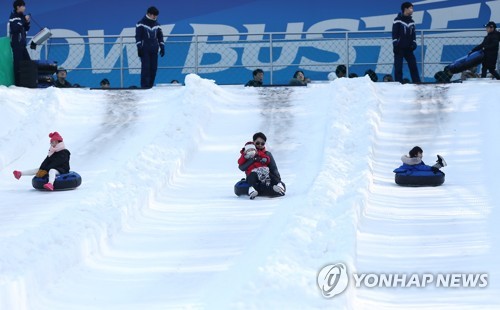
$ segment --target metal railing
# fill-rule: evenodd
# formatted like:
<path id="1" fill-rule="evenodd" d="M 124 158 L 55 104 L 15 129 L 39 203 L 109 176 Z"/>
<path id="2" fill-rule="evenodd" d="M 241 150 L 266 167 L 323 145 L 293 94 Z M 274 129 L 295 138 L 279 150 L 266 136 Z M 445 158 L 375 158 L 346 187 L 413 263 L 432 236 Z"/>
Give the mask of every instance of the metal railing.
<path id="1" fill-rule="evenodd" d="M 265 84 L 286 84 L 296 70 L 303 70 L 311 80 L 327 80 L 328 73 L 332 72 L 340 64 L 346 65 L 348 72 L 361 76 L 369 69 L 375 70 L 380 80 L 384 74 L 393 74 L 393 57 L 391 31 L 364 31 L 348 32 L 334 31 L 319 33 L 249 33 L 214 35 L 165 35 L 166 56 L 159 59 L 156 83 L 168 83 L 173 79 L 181 80 L 187 73 L 195 73 L 203 77 L 216 80 L 218 84 L 243 84 L 251 78 L 251 71 L 259 67 L 265 71 Z M 141 64 L 137 54 L 134 36 L 90 36 L 68 37 L 55 34 L 49 41 L 31 53 L 32 59 L 52 60 L 69 70 L 68 80 L 86 86 L 97 87 L 101 79 L 105 77 L 111 80 L 114 87 L 126 87 L 139 84 Z M 415 52 L 422 81 L 434 81 L 434 74 L 456 59 L 464 55 L 474 46 L 481 42 L 486 33 L 483 29 L 456 29 L 452 30 L 425 30 L 417 31 L 418 48 Z M 410 77 L 405 64 L 404 77 Z"/>

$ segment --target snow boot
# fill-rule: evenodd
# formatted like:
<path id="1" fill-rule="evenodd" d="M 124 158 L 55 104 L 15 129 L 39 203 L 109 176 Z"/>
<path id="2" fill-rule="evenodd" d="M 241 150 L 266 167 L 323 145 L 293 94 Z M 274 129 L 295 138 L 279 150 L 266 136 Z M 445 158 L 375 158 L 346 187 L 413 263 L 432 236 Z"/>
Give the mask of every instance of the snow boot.
<path id="1" fill-rule="evenodd" d="M 252 200 L 256 197 L 258 196 L 258 191 L 253 188 L 254 187 L 250 186 L 248 191 L 249 193 L 249 198 Z"/>
<path id="2" fill-rule="evenodd" d="M 448 165 L 447 164 L 443 157 L 441 155 L 437 155 L 437 157 L 436 164 L 432 167 L 435 167 L 439 169 L 444 167 Z"/>
<path id="3" fill-rule="evenodd" d="M 14 177 L 19 180 L 21 178 L 22 174 L 22 173 L 23 172 L 17 170 L 13 171 Z"/>
<path id="4" fill-rule="evenodd" d="M 48 190 L 51 191 L 55 190 L 54 189 L 53 185 L 51 185 L 53 184 L 49 182 L 49 183 L 44 184 L 43 187 Z"/>

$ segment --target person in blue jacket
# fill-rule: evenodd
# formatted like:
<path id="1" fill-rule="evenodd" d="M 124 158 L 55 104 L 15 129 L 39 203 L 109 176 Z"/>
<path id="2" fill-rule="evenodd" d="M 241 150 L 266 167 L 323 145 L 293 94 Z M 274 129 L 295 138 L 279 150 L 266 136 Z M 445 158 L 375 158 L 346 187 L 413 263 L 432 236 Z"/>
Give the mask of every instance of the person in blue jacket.
<path id="1" fill-rule="evenodd" d="M 24 14 L 26 9 L 25 2 L 22 0 L 17 0 L 13 2 L 13 11 L 10 16 L 9 21 L 9 33 L 11 41 L 11 45 L 13 56 L 13 61 L 15 84 L 16 86 L 20 86 L 20 65 L 21 61 L 27 60 L 31 60 L 28 52 L 26 46 L 27 45 L 26 38 L 26 33 L 30 28 L 30 16 Z"/>
<path id="2" fill-rule="evenodd" d="M 423 157 L 423 149 L 418 146 L 416 146 L 410 150 L 408 155 L 404 155 L 400 158 L 403 163 L 403 167 L 409 169 L 413 170 L 428 171 L 432 171 L 437 174 L 440 168 L 444 167 L 447 165 L 445 160 L 441 155 L 437 155 L 437 161 L 433 166 L 429 166 L 424 163 L 422 159 Z"/>
<path id="3" fill-rule="evenodd" d="M 413 83 L 419 83 L 421 82 L 415 57 L 413 53 L 417 46 L 416 40 L 415 23 L 412 18 L 413 10 L 413 4 L 409 2 L 404 2 L 401 6 L 401 13 L 394 19 L 392 31 L 395 77 L 395 81 L 402 83 L 403 81 L 403 58 L 407 61 Z"/>
<path id="4" fill-rule="evenodd" d="M 158 63 L 158 50 L 162 58 L 165 54 L 165 50 L 163 34 L 157 19 L 160 10 L 153 6 L 148 8 L 146 14 L 136 25 L 136 32 L 135 36 L 138 53 L 138 55 L 141 60 L 141 88 L 150 88 L 154 86 Z"/>

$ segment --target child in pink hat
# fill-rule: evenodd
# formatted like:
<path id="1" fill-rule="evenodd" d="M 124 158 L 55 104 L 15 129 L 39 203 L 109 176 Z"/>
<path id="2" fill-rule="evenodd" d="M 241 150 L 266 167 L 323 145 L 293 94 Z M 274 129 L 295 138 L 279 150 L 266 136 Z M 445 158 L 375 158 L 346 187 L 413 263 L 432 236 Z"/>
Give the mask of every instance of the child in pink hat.
<path id="1" fill-rule="evenodd" d="M 15 170 L 13 173 L 15 178 L 19 179 L 23 176 L 29 175 L 30 176 L 35 175 L 36 177 L 43 178 L 48 174 L 48 183 L 44 184 L 44 188 L 50 191 L 54 191 L 54 182 L 57 175 L 69 173 L 70 169 L 69 161 L 70 159 L 70 152 L 65 147 L 62 136 L 57 132 L 49 133 L 50 143 L 50 147 L 47 156 L 38 169 L 33 169 L 22 171 Z"/>

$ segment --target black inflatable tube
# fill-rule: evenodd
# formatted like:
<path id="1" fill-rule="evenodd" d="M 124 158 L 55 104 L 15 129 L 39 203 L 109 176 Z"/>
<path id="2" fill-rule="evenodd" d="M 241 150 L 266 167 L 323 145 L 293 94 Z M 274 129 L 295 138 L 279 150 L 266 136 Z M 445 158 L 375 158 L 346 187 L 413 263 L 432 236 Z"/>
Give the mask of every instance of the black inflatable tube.
<path id="1" fill-rule="evenodd" d="M 396 184 L 403 186 L 417 187 L 424 186 L 439 186 L 443 184 L 445 180 L 445 176 L 442 172 L 435 175 L 429 176 L 417 176 L 401 174 L 395 173 L 395 180 Z"/>
<path id="2" fill-rule="evenodd" d="M 58 175 L 54 183 L 54 190 L 65 190 L 74 189 L 80 186 L 82 182 L 82 178 L 78 173 L 74 172 L 69 172 L 71 173 Z M 42 178 L 38 178 L 35 176 L 32 180 L 32 185 L 35 189 L 42 190 L 46 189 L 42 186 L 48 182 L 48 177 Z"/>

